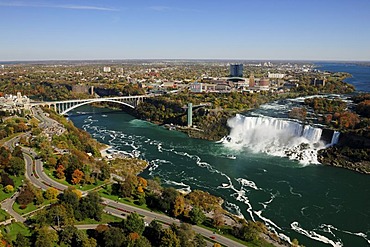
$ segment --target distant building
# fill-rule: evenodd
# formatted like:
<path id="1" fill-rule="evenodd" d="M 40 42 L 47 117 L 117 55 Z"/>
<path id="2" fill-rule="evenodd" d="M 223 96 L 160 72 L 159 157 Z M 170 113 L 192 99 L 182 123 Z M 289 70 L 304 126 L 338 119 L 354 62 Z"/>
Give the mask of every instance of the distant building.
<path id="1" fill-rule="evenodd" d="M 25 109 L 27 110 L 30 109 L 30 99 L 26 96 L 22 96 L 20 92 L 18 92 L 16 96 L 14 95 L 7 95 L 7 93 L 4 97 L 0 97 L 0 111 L 15 111 Z"/>
<path id="2" fill-rule="evenodd" d="M 72 92 L 77 93 L 91 93 L 89 92 L 90 86 L 78 84 L 74 85 L 72 85 Z"/>
<path id="3" fill-rule="evenodd" d="M 269 86 L 270 84 L 270 83 L 269 79 L 265 78 L 261 78 L 259 82 L 259 86 Z"/>
<path id="4" fill-rule="evenodd" d="M 251 87 L 251 88 L 255 86 L 255 80 L 254 75 L 255 74 L 251 73 L 249 79 L 249 87 Z"/>
<path id="5" fill-rule="evenodd" d="M 111 67 L 104 67 L 103 69 L 103 73 L 104 72 L 108 73 L 111 72 Z"/>
<path id="6" fill-rule="evenodd" d="M 273 79 L 281 79 L 285 77 L 285 74 L 277 73 L 272 73 L 268 72 L 268 78 Z"/>
<path id="7" fill-rule="evenodd" d="M 230 64 L 230 77 L 242 77 L 243 75 L 243 64 Z"/>
<path id="8" fill-rule="evenodd" d="M 315 78 L 311 80 L 311 85 L 316 86 L 325 86 L 326 80 L 327 79 L 319 79 Z"/>
<path id="9" fill-rule="evenodd" d="M 200 93 L 204 92 L 202 90 L 202 83 L 196 82 L 194 82 L 194 83 L 190 85 L 190 91 L 194 93 Z"/>

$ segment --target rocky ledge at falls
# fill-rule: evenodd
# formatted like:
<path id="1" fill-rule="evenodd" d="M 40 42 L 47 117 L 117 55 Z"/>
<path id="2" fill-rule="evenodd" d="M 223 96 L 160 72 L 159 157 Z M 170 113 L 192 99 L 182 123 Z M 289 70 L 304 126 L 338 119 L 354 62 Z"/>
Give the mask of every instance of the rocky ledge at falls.
<path id="1" fill-rule="evenodd" d="M 318 153 L 318 161 L 323 164 L 338 167 L 344 168 L 356 171 L 361 173 L 370 174 L 370 139 L 365 136 L 360 136 L 353 133 L 343 133 L 340 137 L 337 145 L 324 149 L 320 150 Z"/>

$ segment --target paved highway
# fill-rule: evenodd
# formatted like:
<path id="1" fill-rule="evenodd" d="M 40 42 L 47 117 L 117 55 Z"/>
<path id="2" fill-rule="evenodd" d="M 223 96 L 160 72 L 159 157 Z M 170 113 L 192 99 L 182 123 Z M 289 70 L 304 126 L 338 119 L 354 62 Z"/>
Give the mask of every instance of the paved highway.
<path id="1" fill-rule="evenodd" d="M 26 166 L 26 177 L 36 186 L 45 190 L 50 187 L 53 187 L 61 191 L 67 188 L 68 186 L 59 183 L 55 181 L 45 174 L 43 170 L 43 164 L 40 159 L 35 159 L 36 154 L 32 149 L 26 148 L 22 148 L 24 154 Z M 117 202 L 109 199 L 103 198 L 103 204 L 106 205 L 105 212 L 124 218 L 128 213 L 136 212 L 141 215 L 144 216 L 144 220 L 148 223 L 155 219 L 169 225 L 173 223 L 180 224 L 180 221 L 163 214 L 145 210 L 129 205 Z M 217 234 L 215 234 L 211 231 L 197 226 L 193 226 L 194 232 L 199 233 L 209 240 L 211 236 L 216 238 L 214 240 L 225 246 L 233 246 L 240 247 L 244 245 Z M 38 118 L 44 122 L 44 126 L 49 126 L 53 123 L 49 118 L 45 117 L 36 109 L 36 114 Z M 8 145 L 12 145 L 20 139 L 17 137 L 12 139 Z M 35 160 L 35 169 L 33 169 L 33 161 Z M 82 193 L 86 195 L 86 191 Z"/>

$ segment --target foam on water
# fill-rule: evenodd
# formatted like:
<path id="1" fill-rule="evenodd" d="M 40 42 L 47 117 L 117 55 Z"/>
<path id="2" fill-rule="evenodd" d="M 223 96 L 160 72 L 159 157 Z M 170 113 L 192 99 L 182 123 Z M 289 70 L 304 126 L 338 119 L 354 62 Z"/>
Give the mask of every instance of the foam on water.
<path id="1" fill-rule="evenodd" d="M 244 217 L 242 213 L 241 212 L 240 207 L 233 203 L 226 201 L 225 201 L 224 205 L 226 209 L 230 212 L 234 214 L 238 217 L 242 219 L 244 219 Z"/>
<path id="2" fill-rule="evenodd" d="M 292 222 L 291 224 L 291 228 L 295 231 L 308 237 L 314 240 L 319 241 L 324 243 L 329 244 L 334 247 L 342 247 L 343 245 L 343 244 L 340 239 L 336 241 L 336 242 L 324 236 L 319 234 L 314 231 L 309 231 L 302 228 L 298 222 Z"/>
<path id="3" fill-rule="evenodd" d="M 186 194 L 191 192 L 191 188 L 190 185 L 188 185 L 182 182 L 178 182 L 170 180 L 165 180 L 164 182 L 169 185 L 173 185 L 181 187 L 184 187 L 182 188 L 177 189 L 177 190 Z"/>
<path id="4" fill-rule="evenodd" d="M 331 231 L 333 230 L 348 234 L 357 236 L 363 238 L 370 246 L 370 240 L 366 234 L 361 232 L 357 233 L 355 233 L 348 231 L 339 229 L 333 226 L 334 225 L 321 224 L 319 227 L 319 229 L 323 230 L 323 231 L 331 233 L 334 237 L 336 235 Z"/>
<path id="5" fill-rule="evenodd" d="M 211 164 L 205 161 L 198 155 L 191 153 L 191 150 L 186 147 L 188 151 L 183 151 L 185 149 L 178 145 L 174 146 L 170 146 L 162 142 L 137 135 L 129 135 L 119 131 L 108 130 L 93 125 L 94 122 L 88 121 L 84 124 L 84 129 L 94 130 L 97 138 L 105 139 L 113 148 L 133 155 L 137 157 L 145 158 L 146 145 L 154 146 L 159 153 L 167 153 L 171 156 L 175 155 L 188 158 L 198 166 L 207 169 L 211 174 L 215 173 L 220 175 L 228 181 L 216 189 L 221 189 L 230 190 L 230 196 L 246 205 L 246 210 L 252 220 L 262 220 L 268 225 L 270 230 L 274 232 L 282 239 L 290 242 L 290 238 L 283 233 L 282 227 L 278 226 L 274 221 L 264 216 L 263 212 L 279 193 L 273 194 L 257 186 L 255 182 L 242 177 L 242 178 L 231 179 L 227 174 L 217 169 Z M 179 174 L 177 179 L 170 174 L 158 169 L 162 166 L 175 166 L 175 163 L 164 159 L 158 159 L 148 160 L 149 165 L 148 169 L 150 177 L 160 175 L 165 183 L 174 186 L 179 190 L 185 193 L 191 192 L 191 188 L 190 183 L 194 184 L 195 179 L 187 177 L 184 171 Z M 291 129 L 287 133 L 302 134 L 301 139 L 295 136 L 291 137 L 293 141 L 287 138 L 288 143 L 295 143 L 293 139 L 305 140 L 308 142 L 314 142 L 322 135 L 315 130 L 308 127 L 291 127 L 298 123 L 293 122 L 294 124 L 288 123 Z M 245 136 L 240 130 L 231 133 L 231 142 L 225 137 L 222 141 L 226 147 L 234 146 L 235 149 L 246 147 Z M 253 210 L 253 206 L 248 197 L 257 191 L 263 191 L 271 194 L 271 198 L 265 202 L 257 202 L 263 206 L 262 210 Z M 234 203 L 225 200 L 225 208 L 240 217 L 244 217 L 241 208 Z M 235 130 L 242 126 L 239 125 L 244 123 L 244 116 L 240 115 Z M 292 186 L 288 183 L 290 193 L 297 196 L 302 197 L 302 195 L 294 191 Z M 196 186 L 214 190 L 215 188 L 208 187 L 204 184 L 197 182 Z M 283 126 L 285 125 L 277 120 L 275 126 Z M 136 121 L 131 124 L 144 124 Z M 335 242 L 327 238 L 323 241 L 329 241 Z M 262 172 L 268 172 L 264 168 Z M 321 240 L 326 237 L 322 236 Z M 363 236 L 366 240 L 366 235 Z"/>
<path id="6" fill-rule="evenodd" d="M 268 224 L 266 225 L 270 225 L 277 229 L 282 230 L 280 227 L 271 220 L 262 216 L 262 210 L 258 210 L 260 211 L 254 211 L 255 214 L 266 223 Z"/>
<path id="7" fill-rule="evenodd" d="M 242 186 L 246 186 L 256 190 L 262 190 L 256 186 L 255 182 L 242 178 L 238 178 L 236 179 Z"/>

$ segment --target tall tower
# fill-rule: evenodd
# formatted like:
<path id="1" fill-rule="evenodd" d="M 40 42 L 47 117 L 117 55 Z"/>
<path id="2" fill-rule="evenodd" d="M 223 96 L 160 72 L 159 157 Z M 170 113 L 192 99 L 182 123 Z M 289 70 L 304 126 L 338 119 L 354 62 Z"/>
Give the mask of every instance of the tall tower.
<path id="1" fill-rule="evenodd" d="M 191 127 L 192 125 L 192 103 L 188 103 L 188 107 L 187 118 L 187 123 L 188 127 Z"/>
<path id="2" fill-rule="evenodd" d="M 230 64 L 230 77 L 242 77 L 243 75 L 243 64 Z"/>
<path id="3" fill-rule="evenodd" d="M 254 87 L 255 85 L 254 73 L 252 71 L 249 78 L 249 87 Z"/>

